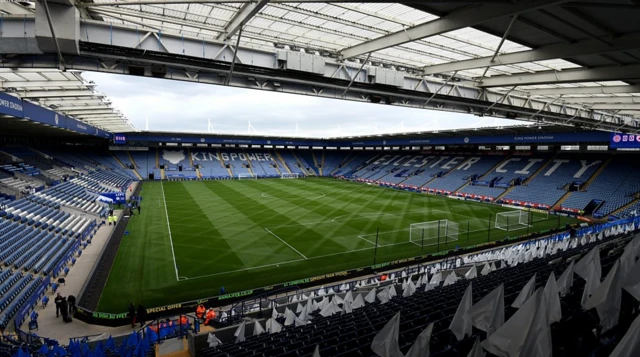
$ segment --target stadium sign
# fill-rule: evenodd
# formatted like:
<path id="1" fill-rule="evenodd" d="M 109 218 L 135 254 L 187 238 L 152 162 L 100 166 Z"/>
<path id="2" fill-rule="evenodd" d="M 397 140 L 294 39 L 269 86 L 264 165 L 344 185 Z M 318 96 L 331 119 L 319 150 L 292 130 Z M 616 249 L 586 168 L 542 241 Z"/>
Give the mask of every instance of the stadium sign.
<path id="1" fill-rule="evenodd" d="M 23 118 L 23 102 L 18 98 L 12 96 L 5 93 L 0 93 L 0 114 L 4 114 L 12 116 L 19 118 Z"/>

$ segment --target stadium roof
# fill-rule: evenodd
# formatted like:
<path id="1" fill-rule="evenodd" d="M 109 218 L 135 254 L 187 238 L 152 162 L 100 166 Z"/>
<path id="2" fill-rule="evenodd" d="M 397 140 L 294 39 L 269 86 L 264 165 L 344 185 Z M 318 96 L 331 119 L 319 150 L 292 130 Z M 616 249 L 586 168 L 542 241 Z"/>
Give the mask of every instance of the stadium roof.
<path id="1" fill-rule="evenodd" d="M 26 69 L 0 68 L 0 90 L 18 94 L 21 98 L 49 108 L 102 129 L 114 132 L 134 130 L 126 117 L 112 106 L 106 95 L 100 93 L 95 90 L 95 83 L 84 80 L 79 72 L 64 72 L 57 69 Z"/>
<path id="2" fill-rule="evenodd" d="M 416 75 L 457 82 L 504 95 L 494 104 L 511 103 L 511 96 L 517 95 L 545 101 L 548 105 L 566 105 L 586 111 L 596 110 L 631 118 L 640 118 L 640 23 L 637 19 L 640 12 L 638 0 L 447 0 L 406 1 L 402 3 L 388 3 L 364 0 L 360 2 L 301 0 L 75 0 L 83 17 L 115 24 L 124 24 L 138 28 L 179 34 L 191 38 L 214 39 L 234 47 L 237 39 L 241 47 L 271 51 L 282 48 L 302 51 L 340 60 L 357 58 L 368 64 L 387 66 Z M 620 128 L 633 126 L 636 131 L 639 122 L 620 120 Z M 606 128 L 614 131 L 616 123 Z"/>
<path id="3" fill-rule="evenodd" d="M 529 1 L 493 0 L 409 1 L 405 3 L 383 3 L 376 1 L 358 3 L 336 0 L 328 2 L 277 0 L 268 1 L 164 0 L 93 0 L 84 5 L 92 16 L 108 22 L 141 25 L 192 36 L 232 40 L 244 23 L 240 45 L 260 49 L 282 47 L 307 49 L 339 58 L 365 57 L 370 52 L 369 61 L 393 64 L 429 75 L 455 76 L 457 80 L 470 80 L 480 86 L 495 88 L 506 93 L 514 88 L 532 96 L 636 115 L 640 115 L 640 91 L 630 79 L 640 77 L 640 66 L 622 69 L 623 65 L 636 65 L 640 57 L 640 22 L 636 21 L 640 11 L 636 1 L 628 0 L 574 1 L 560 0 Z"/>

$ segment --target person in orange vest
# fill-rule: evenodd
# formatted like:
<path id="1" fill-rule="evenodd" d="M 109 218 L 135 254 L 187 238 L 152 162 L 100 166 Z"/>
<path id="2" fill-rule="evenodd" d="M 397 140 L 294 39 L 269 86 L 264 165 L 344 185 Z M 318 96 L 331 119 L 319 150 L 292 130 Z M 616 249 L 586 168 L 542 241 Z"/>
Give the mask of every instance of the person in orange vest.
<path id="1" fill-rule="evenodd" d="M 180 319 L 179 321 L 180 325 L 188 325 L 189 323 L 187 317 L 185 315 L 181 315 Z"/>
<path id="2" fill-rule="evenodd" d="M 204 323 L 205 325 L 209 325 L 209 323 L 211 320 L 215 319 L 216 315 L 215 311 L 211 308 L 207 311 L 206 316 L 206 318 Z"/>
<path id="3" fill-rule="evenodd" d="M 199 320 L 202 320 L 206 311 L 206 310 L 203 304 L 199 304 L 197 307 L 196 311 L 196 315 Z"/>
<path id="4" fill-rule="evenodd" d="M 388 275 L 384 274 L 382 275 L 380 280 L 382 281 L 386 281 L 387 280 L 387 276 Z"/>

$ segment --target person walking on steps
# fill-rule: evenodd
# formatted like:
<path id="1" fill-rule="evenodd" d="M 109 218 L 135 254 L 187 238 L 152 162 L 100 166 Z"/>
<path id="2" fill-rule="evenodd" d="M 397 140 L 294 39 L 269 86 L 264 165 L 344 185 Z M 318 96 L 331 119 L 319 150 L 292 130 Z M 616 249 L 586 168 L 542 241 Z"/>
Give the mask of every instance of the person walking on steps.
<path id="1" fill-rule="evenodd" d="M 132 303 L 131 302 L 128 308 L 128 316 L 130 320 L 131 326 L 133 328 L 135 327 L 136 319 L 136 309 L 134 304 Z"/>
<path id="2" fill-rule="evenodd" d="M 61 311 L 62 305 L 62 301 L 63 299 L 59 292 L 54 300 L 54 301 L 56 308 L 56 317 L 59 317 Z"/>

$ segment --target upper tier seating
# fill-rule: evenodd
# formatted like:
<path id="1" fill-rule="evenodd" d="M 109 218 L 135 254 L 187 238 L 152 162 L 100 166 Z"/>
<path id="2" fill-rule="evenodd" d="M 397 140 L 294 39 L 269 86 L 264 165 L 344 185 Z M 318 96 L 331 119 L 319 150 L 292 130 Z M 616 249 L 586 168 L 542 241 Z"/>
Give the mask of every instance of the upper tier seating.
<path id="1" fill-rule="evenodd" d="M 524 202 L 530 202 L 548 205 L 554 205 L 563 195 L 567 193 L 565 186 L 570 183 L 576 181 L 587 181 L 602 163 L 602 159 L 591 159 L 583 160 L 572 158 L 556 158 L 551 161 L 544 170 L 526 184 L 522 186 L 517 186 L 504 196 L 504 198 Z"/>
<path id="2" fill-rule="evenodd" d="M 452 192 L 458 189 L 470 180 L 472 181 L 481 177 L 490 169 L 505 158 L 501 156 L 475 156 L 463 161 L 461 160 L 456 160 L 459 166 L 454 168 L 450 166 L 448 173 L 443 173 L 443 177 L 438 177 L 428 183 L 425 187 L 437 190 L 442 190 Z"/>
<path id="3" fill-rule="evenodd" d="M 604 204 L 596 211 L 599 213 L 608 214 L 629 203 L 633 200 L 633 195 L 640 192 L 640 162 L 623 157 L 618 157 L 613 159 L 606 167 L 604 171 L 586 188 L 586 192 L 577 191 L 572 193 L 570 197 L 561 205 L 564 207 L 582 209 L 595 198 L 599 200 L 603 200 Z"/>

